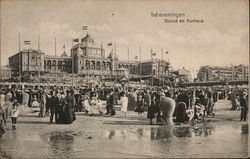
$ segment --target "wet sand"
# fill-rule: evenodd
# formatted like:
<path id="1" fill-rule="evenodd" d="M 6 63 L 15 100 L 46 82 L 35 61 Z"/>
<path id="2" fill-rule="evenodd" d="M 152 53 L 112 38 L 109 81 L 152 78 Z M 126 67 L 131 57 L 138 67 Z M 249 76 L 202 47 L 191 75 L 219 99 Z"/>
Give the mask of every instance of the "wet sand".
<path id="1" fill-rule="evenodd" d="M 216 158 L 222 157 L 225 158 L 236 157 L 238 158 L 247 157 L 248 141 L 248 131 L 247 122 L 239 122 L 240 111 L 233 111 L 229 110 L 231 106 L 229 101 L 219 101 L 215 107 L 215 117 L 210 117 L 206 118 L 206 122 L 193 126 L 188 124 L 169 126 L 150 125 L 145 112 L 143 117 L 139 117 L 133 112 L 129 112 L 127 118 L 123 118 L 119 111 L 116 117 L 85 116 L 83 113 L 77 113 L 77 119 L 72 125 L 54 124 L 49 124 L 49 118 L 38 118 L 38 113 L 26 113 L 19 117 L 16 131 L 12 131 L 10 120 L 5 128 L 6 132 L 0 140 L 0 157 L 5 158 L 97 158 L 103 157 L 128 158 L 156 158 L 160 157 L 165 158 L 199 158 L 203 157 Z"/>

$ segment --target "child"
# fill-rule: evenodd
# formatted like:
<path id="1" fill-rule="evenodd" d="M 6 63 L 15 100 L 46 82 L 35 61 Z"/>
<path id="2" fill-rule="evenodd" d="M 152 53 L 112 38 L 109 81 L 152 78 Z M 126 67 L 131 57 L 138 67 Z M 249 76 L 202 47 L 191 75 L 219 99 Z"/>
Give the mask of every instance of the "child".
<path id="1" fill-rule="evenodd" d="M 18 104 L 16 103 L 14 103 L 10 113 L 10 115 L 12 122 L 12 130 L 15 130 L 16 129 L 16 125 L 18 114 L 19 116 Z"/>
<path id="2" fill-rule="evenodd" d="M 121 105 L 121 110 L 125 118 L 126 116 L 127 118 L 127 114 L 128 102 L 128 97 L 126 97 L 126 95 L 123 91 L 122 96 L 120 102 L 122 106 Z"/>
<path id="3" fill-rule="evenodd" d="M 97 105 L 98 111 L 101 117 L 102 115 L 103 117 L 103 110 L 102 112 L 103 106 L 103 104 L 99 98 L 97 100 Z"/>
<path id="4" fill-rule="evenodd" d="M 89 103 L 88 96 L 85 96 L 84 99 L 83 104 L 83 108 L 85 112 L 85 114 L 88 114 L 91 108 L 90 107 Z"/>

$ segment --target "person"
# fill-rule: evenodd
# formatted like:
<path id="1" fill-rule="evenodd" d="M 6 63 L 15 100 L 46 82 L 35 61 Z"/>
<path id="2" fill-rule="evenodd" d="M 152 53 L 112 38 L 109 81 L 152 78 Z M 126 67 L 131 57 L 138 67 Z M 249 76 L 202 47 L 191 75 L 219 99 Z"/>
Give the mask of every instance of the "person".
<path id="1" fill-rule="evenodd" d="M 19 116 L 18 104 L 16 101 L 13 105 L 12 109 L 10 111 L 10 115 L 12 123 L 12 130 L 16 130 L 16 126 L 17 120 L 18 114 Z"/>
<path id="2" fill-rule="evenodd" d="M 12 102 L 13 95 L 12 94 L 9 90 L 5 96 L 5 119 L 7 120 L 9 116 L 10 110 L 12 106 L 13 103 Z"/>
<path id="3" fill-rule="evenodd" d="M 199 121 L 204 120 L 204 114 L 205 106 L 200 103 L 202 103 L 200 99 L 198 98 L 195 99 L 194 111 L 194 115 L 193 119 L 198 121 L 199 119 Z"/>
<path id="4" fill-rule="evenodd" d="M 83 98 L 83 109 L 86 115 L 87 114 L 90 112 L 90 107 L 89 100 L 87 95 L 86 94 Z"/>
<path id="5" fill-rule="evenodd" d="M 97 97 L 97 92 L 93 89 L 95 88 L 92 88 L 89 94 L 90 94 L 90 99 L 91 101 L 93 97 Z"/>
<path id="6" fill-rule="evenodd" d="M 103 104 L 102 105 L 101 101 L 98 97 L 97 101 L 96 106 L 97 104 L 98 111 L 101 117 L 102 115 L 103 117 L 103 110 L 102 112 Z"/>
<path id="7" fill-rule="evenodd" d="M 189 120 L 188 114 L 186 112 L 187 107 L 185 102 L 179 102 L 178 104 L 177 102 L 176 111 L 176 122 L 184 123 L 185 122 Z"/>
<path id="8" fill-rule="evenodd" d="M 156 100 L 157 94 L 156 92 L 153 92 L 151 96 L 151 104 L 150 104 L 148 109 L 147 118 L 151 119 L 150 120 L 150 125 L 154 124 L 153 119 L 157 117 L 159 110 L 159 106 L 157 102 L 156 104 Z"/>
<path id="9" fill-rule="evenodd" d="M 69 124 L 74 123 L 72 122 L 76 120 L 75 114 L 73 109 L 74 101 L 73 95 L 73 91 L 67 90 L 67 94 L 64 100 L 65 104 L 65 116 L 66 120 L 62 123 L 67 124 Z"/>
<path id="10" fill-rule="evenodd" d="M 32 103 L 32 107 L 39 107 L 39 103 L 36 95 L 34 95 L 33 102 Z"/>
<path id="11" fill-rule="evenodd" d="M 41 97 L 40 108 L 39 117 L 45 117 L 45 113 L 46 109 L 45 111 L 46 103 L 46 95 L 44 91 L 41 93 Z"/>
<path id="12" fill-rule="evenodd" d="M 144 99 L 142 94 L 140 93 L 138 93 L 137 100 L 137 108 L 136 106 L 135 112 L 138 112 L 138 115 L 141 116 L 141 114 L 145 111 L 143 110 L 144 104 Z"/>
<path id="13" fill-rule="evenodd" d="M 56 92 L 53 92 L 53 94 L 51 98 L 50 112 L 51 114 L 50 119 L 50 123 L 54 122 L 53 121 L 54 116 L 55 118 L 55 122 L 58 123 L 58 119 L 60 104 L 59 106 L 60 102 L 59 104 L 59 99 Z"/>
<path id="14" fill-rule="evenodd" d="M 187 108 L 189 108 L 189 98 L 186 92 L 182 91 L 181 91 L 179 95 L 177 97 L 176 103 L 179 103 L 184 102 Z"/>
<path id="15" fill-rule="evenodd" d="M 230 98 L 232 105 L 231 110 L 236 110 L 237 109 L 236 100 L 236 95 L 234 91 L 233 90 L 230 96 Z"/>
<path id="16" fill-rule="evenodd" d="M 107 116 L 109 114 L 112 116 L 114 116 L 116 112 L 115 111 L 115 106 L 114 108 L 115 103 L 115 99 L 113 90 L 112 89 L 109 95 L 108 94 L 107 107 L 107 114 L 106 112 Z"/>
<path id="17" fill-rule="evenodd" d="M 26 107 L 28 107 L 29 95 L 27 91 L 25 90 L 22 91 L 23 97 L 23 103 L 22 104 Z"/>
<path id="18" fill-rule="evenodd" d="M 169 97 L 165 97 L 165 95 L 166 94 L 162 93 L 160 95 L 160 109 L 162 113 L 162 125 L 174 125 L 173 120 L 173 115 L 175 108 L 175 104 L 176 106 L 175 100 Z"/>
<path id="19" fill-rule="evenodd" d="M 146 92 L 145 90 L 144 103 L 144 107 L 145 109 L 143 110 L 147 111 L 148 110 L 150 105 L 151 105 L 151 97 L 150 92 L 148 89 Z"/>
<path id="20" fill-rule="evenodd" d="M 132 89 L 128 91 L 128 103 L 129 101 L 128 106 L 128 110 L 135 110 L 137 103 L 137 99 L 136 94 L 133 89 Z"/>
<path id="21" fill-rule="evenodd" d="M 80 94 L 76 94 L 74 95 L 76 103 L 75 106 L 76 104 L 75 109 L 76 113 L 77 111 L 80 112 L 84 111 L 83 110 L 83 96 Z"/>
<path id="22" fill-rule="evenodd" d="M 210 111 L 208 111 L 210 103 L 210 101 L 208 97 L 207 98 L 207 93 L 204 93 L 203 97 L 201 101 L 201 103 L 204 107 L 206 109 L 202 110 L 204 111 L 203 114 L 204 117 L 209 115 L 208 112 Z"/>
<path id="23" fill-rule="evenodd" d="M 5 132 L 5 131 L 0 121 L 0 140 L 2 136 Z"/>
<path id="24" fill-rule="evenodd" d="M 53 92 L 52 91 L 46 95 L 46 105 L 45 116 L 49 116 L 49 111 L 52 104 L 52 96 Z"/>
<path id="25" fill-rule="evenodd" d="M 244 120 L 245 122 L 247 117 L 248 111 L 248 97 L 247 92 L 243 92 L 240 98 L 241 112 L 241 114 L 240 121 Z"/>
<path id="26" fill-rule="evenodd" d="M 16 98 L 19 104 L 22 104 L 23 102 L 23 95 L 21 90 L 17 90 L 16 93 Z"/>
<path id="27" fill-rule="evenodd" d="M 5 126 L 6 124 L 6 109 L 5 96 L 3 92 L 1 90 L 0 95 L 0 123 L 4 122 Z"/>
<path id="28" fill-rule="evenodd" d="M 121 106 L 121 111 L 125 117 L 127 117 L 127 113 L 128 103 L 128 96 L 127 98 L 125 92 L 122 92 L 121 96 L 122 94 L 122 96 L 120 100 Z"/>

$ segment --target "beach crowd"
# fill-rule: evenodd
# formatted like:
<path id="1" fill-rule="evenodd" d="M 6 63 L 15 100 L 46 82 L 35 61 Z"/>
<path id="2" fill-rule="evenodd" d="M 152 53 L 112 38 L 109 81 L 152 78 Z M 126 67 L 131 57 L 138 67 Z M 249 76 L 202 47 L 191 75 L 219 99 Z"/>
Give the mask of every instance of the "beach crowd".
<path id="1" fill-rule="evenodd" d="M 117 111 L 118 110 L 122 112 L 123 117 L 127 117 L 127 111 L 136 111 L 140 117 L 145 111 L 150 124 L 162 123 L 167 117 L 167 114 L 164 109 L 164 102 L 171 100 L 173 101 L 175 106 L 173 116 L 174 122 L 183 123 L 190 121 L 198 121 L 209 115 L 214 116 L 215 114 L 213 110 L 215 103 L 219 100 L 230 100 L 232 104 L 231 110 L 240 110 L 240 121 L 247 121 L 248 107 L 248 90 L 235 88 L 236 89 L 213 87 L 173 88 L 167 87 L 142 88 L 144 89 L 136 88 L 113 87 L 105 88 L 98 88 L 98 87 L 89 89 L 85 88 L 67 88 L 65 89 L 56 87 L 35 89 L 0 89 L 0 132 L 4 133 L 4 125 L 6 125 L 6 121 L 10 118 L 12 122 L 12 129 L 15 130 L 18 116 L 19 116 L 19 109 L 20 105 L 31 108 L 39 108 L 39 112 L 38 117 L 49 117 L 49 122 L 59 124 L 72 124 L 76 119 L 75 112 L 83 112 L 83 114 L 90 116 L 115 116 Z"/>

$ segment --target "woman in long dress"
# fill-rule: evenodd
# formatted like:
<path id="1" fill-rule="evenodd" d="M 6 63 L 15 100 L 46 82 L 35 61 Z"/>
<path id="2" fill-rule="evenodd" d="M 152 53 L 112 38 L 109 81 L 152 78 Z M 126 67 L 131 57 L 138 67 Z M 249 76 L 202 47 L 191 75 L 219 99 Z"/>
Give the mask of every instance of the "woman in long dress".
<path id="1" fill-rule="evenodd" d="M 120 100 L 121 104 L 121 112 L 123 113 L 124 117 L 127 117 L 128 101 L 128 97 L 126 97 L 126 95 L 123 91 L 122 96 Z"/>
<path id="2" fill-rule="evenodd" d="M 41 100 L 40 107 L 39 117 L 45 117 L 45 115 L 46 107 L 45 109 L 46 103 L 46 96 L 45 92 L 42 92 L 41 96 Z"/>
<path id="3" fill-rule="evenodd" d="M 159 111 L 159 107 L 157 101 L 157 97 L 158 95 L 155 91 L 153 94 L 152 92 L 151 99 L 151 104 L 148 109 L 147 119 L 148 118 L 150 119 L 150 123 L 151 125 L 155 123 L 154 121 L 153 123 L 153 120 L 155 117 L 156 119 Z"/>
<path id="4" fill-rule="evenodd" d="M 64 100 L 65 107 L 64 111 L 64 115 L 65 119 L 63 122 L 65 124 L 69 124 L 73 123 L 73 122 L 76 118 L 75 119 L 75 114 L 73 109 L 74 99 L 70 92 L 71 91 L 67 91 L 67 95 Z"/>
<path id="5" fill-rule="evenodd" d="M 137 106 L 135 110 L 135 112 L 138 112 L 138 115 L 141 116 L 141 114 L 145 111 L 143 110 L 144 104 L 144 99 L 142 94 L 140 92 L 137 97 Z"/>

